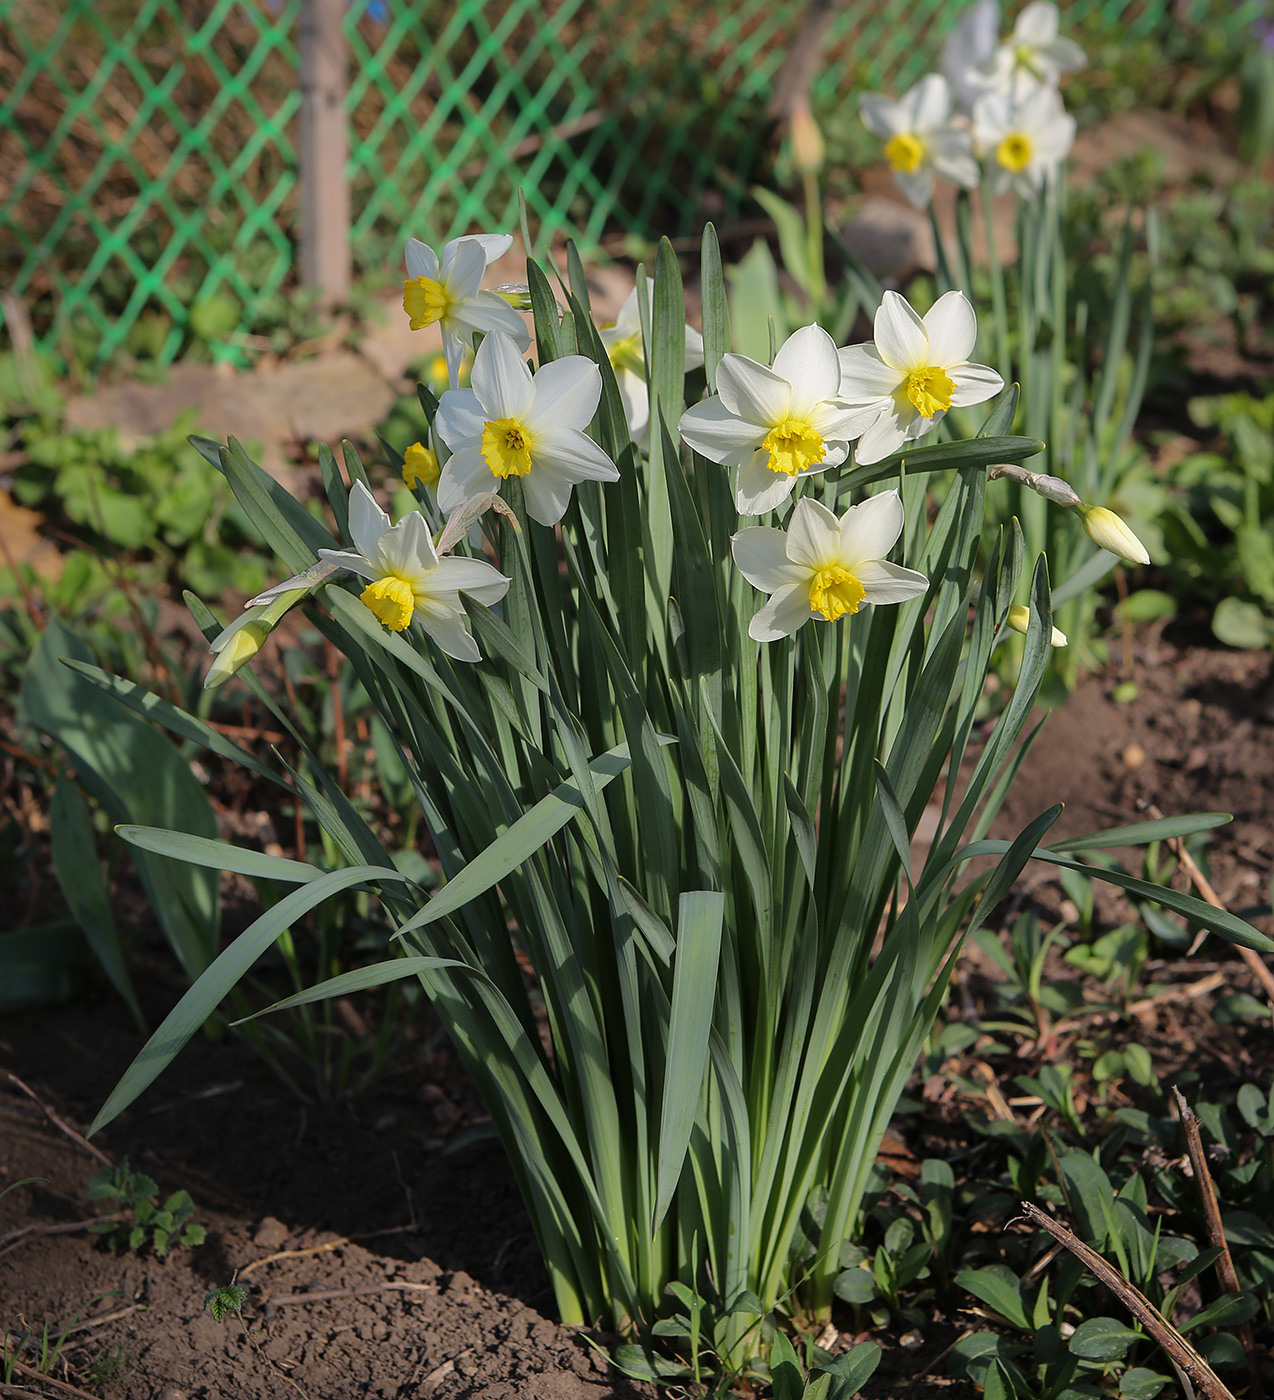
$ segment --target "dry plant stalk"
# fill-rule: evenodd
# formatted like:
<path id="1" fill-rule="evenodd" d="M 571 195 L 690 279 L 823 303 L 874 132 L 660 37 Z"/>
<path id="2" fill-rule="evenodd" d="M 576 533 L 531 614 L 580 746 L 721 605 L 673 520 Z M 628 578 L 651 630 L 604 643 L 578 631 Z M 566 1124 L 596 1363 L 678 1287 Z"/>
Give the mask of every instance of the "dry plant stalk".
<path id="1" fill-rule="evenodd" d="M 1202 1141 L 1198 1118 L 1176 1085 L 1172 1090 L 1186 1138 L 1188 1152 L 1204 1211 L 1211 1243 L 1222 1251 L 1216 1262 L 1216 1271 L 1226 1292 L 1235 1293 L 1241 1291 L 1237 1273 L 1225 1234 L 1215 1190 Z M 1245 1320 L 1237 1329 L 1247 1362 L 1252 1400 L 1262 1400 L 1263 1392 L 1254 1336 L 1250 1322 Z"/>
<path id="2" fill-rule="evenodd" d="M 1207 1400 L 1236 1400 L 1233 1395 L 1198 1352 L 1116 1268 L 1082 1241 L 1068 1228 L 1032 1203 L 1023 1202 L 1023 1215 L 1031 1223 L 1043 1229 L 1080 1260 L 1090 1272 L 1114 1294 L 1163 1348 L 1173 1363 Z"/>

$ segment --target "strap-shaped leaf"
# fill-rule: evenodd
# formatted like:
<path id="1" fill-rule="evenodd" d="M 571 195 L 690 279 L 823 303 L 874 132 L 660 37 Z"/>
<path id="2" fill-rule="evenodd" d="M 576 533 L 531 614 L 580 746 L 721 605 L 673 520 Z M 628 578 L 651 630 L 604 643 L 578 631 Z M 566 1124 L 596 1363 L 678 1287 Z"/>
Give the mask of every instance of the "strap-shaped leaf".
<path id="1" fill-rule="evenodd" d="M 468 972 L 479 977 L 487 975 L 481 970 L 459 960 L 431 956 L 408 956 L 377 963 L 342 974 L 272 1004 L 248 1016 L 232 1022 L 236 1026 L 272 1013 L 377 987 L 423 973 L 449 970 Z"/>
<path id="2" fill-rule="evenodd" d="M 1107 849 L 1122 846 L 1141 845 L 1156 841 L 1188 836 L 1225 825 L 1234 819 L 1230 814 L 1214 812 L 1173 816 L 1116 827 L 1051 843 L 1049 849 L 1055 852 L 1072 853 L 1082 851 Z"/>
<path id="3" fill-rule="evenodd" d="M 399 929 L 395 937 L 454 913 L 471 900 L 488 890 L 540 849 L 561 829 L 584 810 L 585 799 L 574 779 L 567 779 L 525 813 L 480 854 L 474 858 L 413 917 Z M 598 791 L 631 765 L 627 743 L 602 753 L 588 764 Z M 676 742 L 668 736 L 658 736 L 661 745 Z"/>
<path id="4" fill-rule="evenodd" d="M 714 1008 L 725 898 L 718 892 L 697 891 L 682 894 L 679 901 L 677 947 L 673 965 L 673 990 L 663 1091 L 658 1152 L 657 1192 L 652 1230 L 658 1230 L 676 1190 L 701 1096 L 708 1058 L 708 1040 Z"/>
<path id="5" fill-rule="evenodd" d="M 139 848 L 200 866 L 237 873 L 254 878 L 270 878 L 294 884 L 308 882 L 322 876 L 325 872 L 310 864 L 235 846 L 225 842 L 161 828 L 129 824 L 117 826 L 115 830 L 122 839 Z"/>
<path id="6" fill-rule="evenodd" d="M 128 1107 L 162 1072 L 267 948 L 290 926 L 329 897 L 360 884 L 373 881 L 408 881 L 408 877 L 394 870 L 376 866 L 357 866 L 325 875 L 297 889 L 259 917 L 218 956 L 190 988 L 142 1048 L 88 1128 L 90 1136 Z"/>

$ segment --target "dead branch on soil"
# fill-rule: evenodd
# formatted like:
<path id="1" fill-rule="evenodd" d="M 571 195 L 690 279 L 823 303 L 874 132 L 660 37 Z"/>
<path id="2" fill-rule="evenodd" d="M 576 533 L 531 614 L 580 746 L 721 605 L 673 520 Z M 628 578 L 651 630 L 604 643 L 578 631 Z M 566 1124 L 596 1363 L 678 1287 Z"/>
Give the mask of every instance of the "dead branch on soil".
<path id="1" fill-rule="evenodd" d="M 1166 1352 L 1173 1363 L 1206 1400 L 1236 1400 L 1233 1395 L 1198 1352 L 1117 1269 L 1083 1242 L 1067 1227 L 1030 1202 L 1023 1202 L 1022 1209 L 1025 1219 L 1048 1233 L 1083 1263 L 1088 1270 L 1116 1296 Z"/>
<path id="2" fill-rule="evenodd" d="M 16 1372 L 41 1385 L 50 1387 L 59 1394 L 75 1397 L 79 1400 L 99 1400 L 99 1398 L 67 1382 L 59 1380 L 19 1361 L 13 1360 L 5 1365 L 11 1364 Z M 3 1386 L 3 1394 L 30 1395 L 32 1391 Z"/>
<path id="3" fill-rule="evenodd" d="M 80 1231 L 100 1222 L 117 1221 L 124 1218 L 123 1212 L 115 1212 L 77 1221 L 52 1224 L 37 1222 L 12 1230 L 0 1236 L 0 1257 L 14 1249 L 29 1238 Z"/>
<path id="4" fill-rule="evenodd" d="M 1174 1085 L 1172 1092 L 1185 1133 L 1188 1153 L 1203 1207 L 1211 1243 L 1222 1251 L 1216 1262 L 1216 1270 L 1225 1292 L 1240 1293 L 1240 1285 L 1223 1226 L 1213 1181 L 1202 1142 L 1198 1119 L 1178 1087 Z M 1238 1325 L 1237 1331 L 1246 1356 L 1252 1400 L 1264 1400 L 1255 1340 L 1249 1320 Z"/>
<path id="5" fill-rule="evenodd" d="M 46 1104 L 15 1074 L 8 1072 L 7 1079 L 31 1099 L 58 1129 L 92 1155 L 103 1165 L 113 1169 L 115 1165 L 109 1157 L 68 1124 L 50 1107 Z"/>
<path id="6" fill-rule="evenodd" d="M 280 1307 L 379 1294 L 392 1291 L 428 1293 L 437 1291 L 437 1283 L 415 1283 L 403 1281 L 359 1287 L 299 1293 L 267 1298 L 264 1303 L 264 1317 L 266 1321 L 271 1320 L 274 1310 Z"/>

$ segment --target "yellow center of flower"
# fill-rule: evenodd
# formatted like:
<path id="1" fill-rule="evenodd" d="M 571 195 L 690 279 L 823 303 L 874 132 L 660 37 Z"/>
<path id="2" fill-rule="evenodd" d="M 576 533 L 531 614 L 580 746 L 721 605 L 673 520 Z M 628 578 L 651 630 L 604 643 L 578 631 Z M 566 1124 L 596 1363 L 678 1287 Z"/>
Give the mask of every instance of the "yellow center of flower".
<path id="1" fill-rule="evenodd" d="M 996 149 L 996 159 L 1001 166 L 1014 173 L 1020 173 L 1030 164 L 1033 154 L 1032 142 L 1026 134 L 1019 132 L 1012 132 L 1003 138 Z"/>
<path id="2" fill-rule="evenodd" d="M 956 385 L 943 369 L 935 366 L 929 366 L 910 373 L 902 386 L 902 394 L 924 419 L 934 417 L 938 412 L 950 409 Z"/>
<path id="3" fill-rule="evenodd" d="M 608 347 L 608 357 L 613 368 L 617 371 L 626 369 L 644 378 L 645 370 L 643 347 L 640 333 L 614 343 Z"/>
<path id="4" fill-rule="evenodd" d="M 406 448 L 402 470 L 403 481 L 409 488 L 418 485 L 431 488 L 435 487 L 440 477 L 440 468 L 434 451 L 417 442 Z"/>
<path id="5" fill-rule="evenodd" d="M 923 161 L 926 151 L 925 144 L 914 133 L 897 133 L 884 146 L 884 155 L 893 170 L 897 172 L 912 174 L 918 171 Z"/>
<path id="6" fill-rule="evenodd" d="M 768 466 L 773 471 L 794 476 L 821 462 L 826 452 L 824 441 L 806 420 L 788 418 L 774 426 L 761 443 L 761 448 L 769 454 Z"/>
<path id="7" fill-rule="evenodd" d="M 415 330 L 423 329 L 445 318 L 451 309 L 451 299 L 444 286 L 438 281 L 425 277 L 405 280 L 403 306 L 410 319 L 410 329 Z"/>
<path id="8" fill-rule="evenodd" d="M 810 584 L 809 593 L 811 609 L 819 613 L 829 622 L 843 615 L 857 613 L 865 597 L 865 589 L 856 576 L 841 566 L 831 566 L 815 572 Z"/>
<path id="9" fill-rule="evenodd" d="M 390 631 L 403 631 L 411 622 L 415 606 L 413 590 L 409 582 L 399 575 L 389 574 L 369 584 L 361 594 L 361 600 Z"/>
<path id="10" fill-rule="evenodd" d="M 526 476 L 531 468 L 532 441 L 524 426 L 515 418 L 506 418 L 485 424 L 481 441 L 481 454 L 495 477 Z"/>

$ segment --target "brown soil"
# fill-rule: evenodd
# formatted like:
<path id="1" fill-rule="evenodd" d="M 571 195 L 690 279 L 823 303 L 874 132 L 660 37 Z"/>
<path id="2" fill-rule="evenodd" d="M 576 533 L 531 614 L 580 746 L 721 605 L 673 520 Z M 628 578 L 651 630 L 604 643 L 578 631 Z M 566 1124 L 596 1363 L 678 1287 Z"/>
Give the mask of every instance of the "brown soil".
<path id="1" fill-rule="evenodd" d="M 599 1400 L 657 1393 L 618 1375 L 584 1334 L 552 1322 L 553 1298 L 511 1172 L 455 1057 L 426 1018 L 390 1072 L 355 1096 L 302 1103 L 239 1042 L 198 1037 L 144 1098 L 94 1140 L 103 1152 L 155 1177 L 162 1191 L 189 1189 L 208 1232 L 207 1243 L 160 1260 L 148 1253 L 112 1255 L 76 1224 L 95 1214 L 86 1186 L 99 1164 L 3 1074 L 11 1069 L 69 1124 L 83 1128 L 136 1051 L 139 1039 L 114 997 L 99 991 L 67 1006 L 13 1016 L 0 1030 L 0 1187 L 34 1174 L 48 1179 L 0 1198 L 0 1329 L 50 1324 L 56 1336 L 85 1305 L 88 1327 L 69 1338 L 57 1377 L 105 1400 L 255 1400 L 259 1397 L 526 1397 L 530 1400 Z M 1066 706 L 1048 720 L 999 824 L 1007 832 L 1059 799 L 1068 803 L 1054 834 L 1069 834 L 1146 816 L 1139 803 L 1153 802 L 1166 813 L 1215 808 L 1236 812 L 1209 846 L 1212 879 L 1230 905 L 1270 928 L 1265 892 L 1274 863 L 1274 727 L 1260 712 L 1272 672 L 1270 655 L 1174 645 L 1154 635 L 1139 637 L 1130 659 L 1138 699 L 1119 705 L 1110 694 L 1124 676 L 1117 666 L 1083 681 Z M 968 1319 L 935 1315 L 930 1324 L 891 1343 L 868 1393 L 875 1398 L 972 1394 L 943 1377 L 940 1356 Z M 1139 1032 L 1168 1074 L 1206 1047 L 1249 1078 L 1249 1036 L 1212 1025 L 1206 997 L 1163 1008 Z M 934 1149 L 928 1137 L 960 1126 L 949 1103 L 936 1102 L 889 1141 L 888 1165 L 905 1177 Z M 152 1024 L 176 1001 L 181 986 L 155 954 L 139 974 Z M 207 1290 L 227 1284 L 237 1270 L 251 1294 L 242 1318 L 215 1324 L 202 1307 Z M 1057 909 L 1061 893 L 1041 868 L 1025 881 L 1026 896 Z M 1205 954 L 1230 969 L 1229 988 L 1246 984 L 1244 970 L 1215 939 Z M 122 1348 L 122 1374 L 104 1381 L 99 1367 Z M 1198 965 L 1165 967 L 1168 977 L 1202 974 Z M 962 1001 L 981 969 L 956 980 Z"/>

